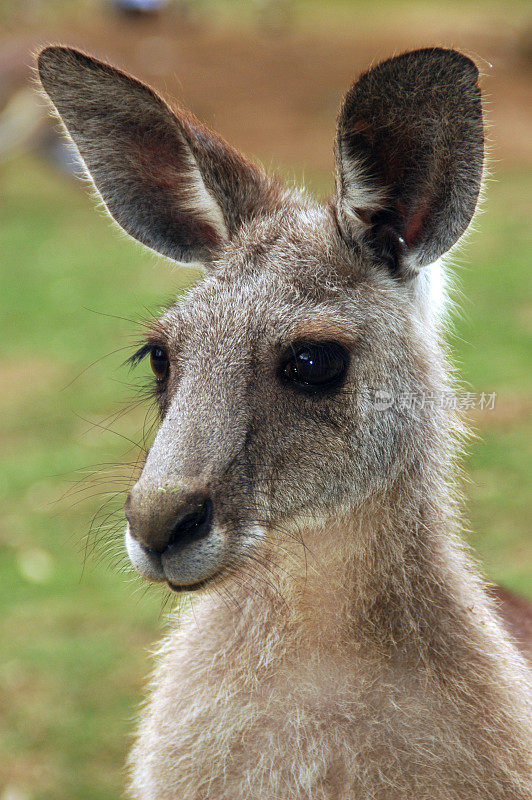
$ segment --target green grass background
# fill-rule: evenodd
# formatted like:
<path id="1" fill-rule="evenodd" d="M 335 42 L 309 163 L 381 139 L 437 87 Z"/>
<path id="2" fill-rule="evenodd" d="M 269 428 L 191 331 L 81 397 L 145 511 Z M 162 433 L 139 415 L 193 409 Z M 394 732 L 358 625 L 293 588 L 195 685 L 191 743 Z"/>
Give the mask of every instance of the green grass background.
<path id="1" fill-rule="evenodd" d="M 2 452 L 0 546 L 0 800 L 104 800 L 118 796 L 122 780 L 120 772 L 149 660 L 147 649 L 161 631 L 161 592 L 147 591 L 123 567 L 120 515 L 109 518 L 105 539 L 111 546 L 85 558 L 86 536 L 92 517 L 109 495 L 91 496 L 106 487 L 89 480 L 57 502 L 90 465 L 106 463 L 115 489 L 126 488 L 137 449 L 123 437 L 140 442 L 148 404 L 135 405 L 139 393 L 128 370 L 121 365 L 142 333 L 132 321 L 146 316 L 196 278 L 195 270 L 174 267 L 148 254 L 116 231 L 76 184 L 35 159 L 24 156 L 1 169 L 0 284 L 0 348 Z M 470 443 L 465 467 L 471 481 L 466 485 L 470 538 L 489 577 L 532 597 L 532 554 L 529 537 L 531 453 L 531 334 L 529 210 L 523 200 L 532 190 L 532 171 L 499 168 L 489 183 L 485 210 L 467 244 L 456 258 L 461 310 L 451 342 L 456 361 L 473 390 L 499 393 L 496 409 L 477 416 L 479 437 Z M 318 192 L 327 184 L 327 175 L 305 176 Z M 120 507 L 120 499 L 111 499 L 109 510 Z M 130 407 L 122 418 L 108 416 Z"/>

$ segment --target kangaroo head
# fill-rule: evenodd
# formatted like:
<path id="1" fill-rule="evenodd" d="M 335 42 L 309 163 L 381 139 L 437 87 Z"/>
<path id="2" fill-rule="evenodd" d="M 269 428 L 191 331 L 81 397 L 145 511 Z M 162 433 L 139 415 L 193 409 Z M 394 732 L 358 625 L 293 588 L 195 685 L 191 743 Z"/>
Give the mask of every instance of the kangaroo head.
<path id="1" fill-rule="evenodd" d="M 162 421 L 140 476 L 126 502 L 126 544 L 133 565 L 147 578 L 189 589 L 242 568 L 267 541 L 269 532 L 302 519 L 331 518 L 359 507 L 373 496 L 390 490 L 404 472 L 413 468 L 436 437 L 441 422 L 435 409 L 375 402 L 381 391 L 386 399 L 440 390 L 445 373 L 438 349 L 434 304 L 439 284 L 438 258 L 452 247 L 467 228 L 475 208 L 481 180 L 483 156 L 482 114 L 477 68 L 456 50 L 422 49 L 386 61 L 361 76 L 347 94 L 339 114 L 336 142 L 336 192 L 330 204 L 321 205 L 273 180 L 190 115 L 172 109 L 150 88 L 108 65 L 68 48 L 50 47 L 39 55 L 40 80 L 72 137 L 109 212 L 126 231 L 152 249 L 178 261 L 203 263 L 206 277 L 164 313 L 135 357 L 150 356 Z"/>

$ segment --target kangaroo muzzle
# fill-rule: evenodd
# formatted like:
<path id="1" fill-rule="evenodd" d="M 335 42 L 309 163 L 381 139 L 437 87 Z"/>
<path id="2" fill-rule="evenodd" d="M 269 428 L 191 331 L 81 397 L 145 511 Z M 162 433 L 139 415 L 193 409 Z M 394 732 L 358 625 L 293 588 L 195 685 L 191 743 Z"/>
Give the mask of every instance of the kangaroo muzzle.
<path id="1" fill-rule="evenodd" d="M 133 487 L 126 502 L 125 511 L 128 524 L 125 537 L 127 551 L 132 564 L 142 576 L 150 580 L 166 581 L 172 589 L 190 588 L 214 576 L 222 567 L 226 549 L 224 536 L 219 526 L 215 524 L 215 510 L 213 500 L 206 489 L 200 491 L 194 486 L 187 490 L 170 484 L 160 487 L 141 479 Z"/>

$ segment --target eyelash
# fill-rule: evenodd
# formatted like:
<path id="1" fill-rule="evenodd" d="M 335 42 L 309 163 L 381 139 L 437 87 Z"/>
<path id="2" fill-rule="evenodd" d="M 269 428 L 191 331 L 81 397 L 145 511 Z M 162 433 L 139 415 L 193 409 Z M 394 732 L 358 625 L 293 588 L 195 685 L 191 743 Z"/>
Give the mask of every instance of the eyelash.
<path id="1" fill-rule="evenodd" d="M 132 368 L 134 368 L 139 365 L 144 358 L 149 355 L 153 347 L 158 345 L 156 343 L 146 343 L 137 351 L 131 356 L 127 359 L 126 363 Z"/>
<path id="2" fill-rule="evenodd" d="M 153 373 L 154 371 L 155 381 L 150 381 L 149 386 L 151 392 L 156 396 L 158 400 L 161 400 L 165 391 L 170 367 L 166 347 L 159 342 L 154 341 L 150 341 L 145 344 L 129 358 L 126 362 L 131 368 L 135 368 L 145 357 L 149 356 Z M 165 374 L 158 376 L 154 361 L 154 356 L 157 351 L 163 353 L 166 366 Z"/>

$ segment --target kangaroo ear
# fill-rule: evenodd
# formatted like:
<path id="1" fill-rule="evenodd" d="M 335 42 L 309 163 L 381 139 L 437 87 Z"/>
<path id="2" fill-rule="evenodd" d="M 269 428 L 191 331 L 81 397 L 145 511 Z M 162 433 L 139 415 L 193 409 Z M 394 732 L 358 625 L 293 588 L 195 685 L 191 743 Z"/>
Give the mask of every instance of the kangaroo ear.
<path id="1" fill-rule="evenodd" d="M 280 202 L 281 187 L 190 115 L 172 111 L 152 89 L 111 66 L 69 48 L 48 47 L 38 55 L 38 69 L 41 82 L 78 149 L 98 191 L 114 219 L 132 236 L 159 253 L 179 261 L 208 261 L 235 232 L 245 219 Z"/>
<path id="2" fill-rule="evenodd" d="M 366 239 L 377 258 L 396 272 L 408 276 L 434 261 L 454 244 L 466 229 L 474 212 L 481 184 L 483 161 L 483 130 L 481 100 L 477 68 L 471 60 L 456 51 L 435 48 L 415 51 L 390 59 L 363 74 L 347 93 L 339 115 L 336 145 L 337 184 L 337 217 L 343 236 L 347 241 Z"/>

